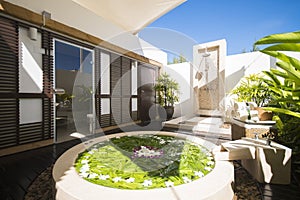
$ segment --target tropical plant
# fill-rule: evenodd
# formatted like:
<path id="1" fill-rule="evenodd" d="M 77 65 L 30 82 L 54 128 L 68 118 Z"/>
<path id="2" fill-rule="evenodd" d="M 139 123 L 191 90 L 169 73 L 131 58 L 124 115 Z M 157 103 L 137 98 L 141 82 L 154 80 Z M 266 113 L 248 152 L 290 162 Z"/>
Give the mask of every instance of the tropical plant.
<path id="1" fill-rule="evenodd" d="M 182 54 L 181 54 L 177 57 L 178 56 L 174 56 L 172 62 L 168 62 L 168 64 L 175 64 L 187 62 L 187 61 L 184 55 Z"/>
<path id="2" fill-rule="evenodd" d="M 300 31 L 287 33 L 277 34 L 270 35 L 260 39 L 254 44 L 259 45 L 269 45 L 261 51 L 266 54 L 276 58 L 279 60 L 276 64 L 278 68 L 263 72 L 269 77 L 265 81 L 270 89 L 274 92 L 274 101 L 277 105 L 265 109 L 278 113 L 275 117 L 279 131 L 279 139 L 293 149 L 294 155 L 298 155 L 294 158 L 300 160 L 300 131 L 299 127 L 300 119 L 300 62 L 299 60 L 287 55 L 287 51 L 300 52 Z M 298 169 L 300 173 L 300 166 Z"/>
<path id="3" fill-rule="evenodd" d="M 281 69 L 270 69 L 270 71 L 266 71 L 264 72 L 270 79 L 265 79 L 265 83 L 267 83 L 269 88 L 274 92 L 275 101 L 277 102 L 277 107 L 269 107 L 268 110 L 284 114 L 290 115 L 295 117 L 300 118 L 300 70 L 300 61 L 281 52 L 284 51 L 300 51 L 300 32 L 291 32 L 293 33 L 276 34 L 265 37 L 259 40 L 254 44 L 258 45 L 269 44 L 275 44 L 265 48 L 260 52 L 270 55 L 280 60 L 275 64 Z"/>
<path id="4" fill-rule="evenodd" d="M 154 87 L 154 88 L 156 92 L 156 99 L 159 104 L 164 107 L 169 106 L 174 106 L 175 103 L 179 101 L 179 84 L 166 73 L 162 73 L 158 79 Z"/>
<path id="5" fill-rule="evenodd" d="M 243 77 L 240 81 L 237 87 L 236 87 L 229 93 L 237 95 L 236 101 L 241 102 L 254 102 L 260 107 L 261 107 L 265 106 L 271 102 L 272 98 L 272 94 L 273 92 L 269 89 L 267 84 L 264 81 L 262 74 L 250 74 L 250 75 Z"/>

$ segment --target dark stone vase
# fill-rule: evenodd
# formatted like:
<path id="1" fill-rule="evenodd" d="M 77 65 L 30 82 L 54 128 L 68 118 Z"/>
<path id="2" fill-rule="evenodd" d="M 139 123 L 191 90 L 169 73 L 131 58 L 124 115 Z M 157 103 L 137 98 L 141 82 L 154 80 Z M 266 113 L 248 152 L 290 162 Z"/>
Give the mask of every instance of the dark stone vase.
<path id="1" fill-rule="evenodd" d="M 174 106 L 164 106 L 166 113 L 167 117 L 166 115 L 166 120 L 170 120 L 172 117 L 174 113 Z"/>

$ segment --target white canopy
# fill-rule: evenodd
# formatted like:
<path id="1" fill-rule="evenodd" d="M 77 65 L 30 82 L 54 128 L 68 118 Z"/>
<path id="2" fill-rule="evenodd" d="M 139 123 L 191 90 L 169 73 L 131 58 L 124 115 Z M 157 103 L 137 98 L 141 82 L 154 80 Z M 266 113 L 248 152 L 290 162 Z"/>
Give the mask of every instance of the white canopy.
<path id="1" fill-rule="evenodd" d="M 73 1 L 86 8 L 98 15 L 124 29 L 124 31 L 128 31 L 134 34 L 138 32 L 145 27 L 160 17 L 181 4 L 187 0 L 73 0 Z"/>

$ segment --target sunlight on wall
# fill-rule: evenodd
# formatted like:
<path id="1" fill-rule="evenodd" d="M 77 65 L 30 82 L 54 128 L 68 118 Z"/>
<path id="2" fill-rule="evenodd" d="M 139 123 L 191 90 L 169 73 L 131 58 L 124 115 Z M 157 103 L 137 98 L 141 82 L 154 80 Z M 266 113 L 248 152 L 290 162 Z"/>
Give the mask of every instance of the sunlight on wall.
<path id="1" fill-rule="evenodd" d="M 21 51 L 22 55 L 21 59 L 20 76 L 20 92 L 37 93 L 41 93 L 43 89 L 43 72 L 42 70 L 31 54 L 26 46 L 22 41 L 21 43 Z"/>

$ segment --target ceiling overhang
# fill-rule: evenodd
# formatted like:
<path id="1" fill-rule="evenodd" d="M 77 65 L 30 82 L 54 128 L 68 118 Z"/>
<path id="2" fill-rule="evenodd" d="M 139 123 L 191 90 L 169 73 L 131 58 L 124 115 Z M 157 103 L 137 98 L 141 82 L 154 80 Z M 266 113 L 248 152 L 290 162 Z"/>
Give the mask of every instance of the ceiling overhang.
<path id="1" fill-rule="evenodd" d="M 75 2 L 105 19 L 116 25 L 120 27 L 125 31 L 135 34 L 162 16 L 181 4 L 187 0 L 72 0 Z"/>

